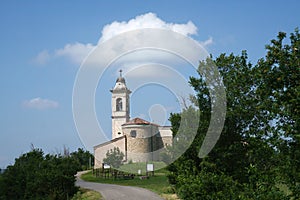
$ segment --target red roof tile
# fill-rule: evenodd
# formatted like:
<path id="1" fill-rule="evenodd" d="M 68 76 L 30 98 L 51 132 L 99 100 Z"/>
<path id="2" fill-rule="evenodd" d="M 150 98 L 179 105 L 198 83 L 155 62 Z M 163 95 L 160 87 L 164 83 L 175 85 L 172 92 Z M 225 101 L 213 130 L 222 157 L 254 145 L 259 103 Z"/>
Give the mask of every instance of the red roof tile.
<path id="1" fill-rule="evenodd" d="M 152 123 L 143 119 L 137 117 L 137 118 L 132 119 L 121 126 L 126 125 L 152 125 L 159 126 L 159 125 Z"/>

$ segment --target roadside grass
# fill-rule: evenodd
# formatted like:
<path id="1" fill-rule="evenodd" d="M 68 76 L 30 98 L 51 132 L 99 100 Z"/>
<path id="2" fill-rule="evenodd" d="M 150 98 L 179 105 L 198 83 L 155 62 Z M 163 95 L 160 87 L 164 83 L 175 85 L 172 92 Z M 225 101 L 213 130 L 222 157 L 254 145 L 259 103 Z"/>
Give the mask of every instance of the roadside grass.
<path id="1" fill-rule="evenodd" d="M 141 169 L 141 174 L 144 175 L 146 174 L 146 169 L 147 163 L 143 162 L 139 162 L 141 163 L 135 163 L 125 164 L 121 166 L 120 167 L 118 170 L 130 173 L 137 174 L 139 169 L 140 171 Z M 163 169 L 167 166 L 166 165 L 164 162 L 151 162 L 154 166 L 154 170 L 159 171 L 165 171 L 165 172 L 167 171 Z"/>
<path id="2" fill-rule="evenodd" d="M 156 173 L 155 175 L 150 177 L 149 179 L 145 179 L 141 180 L 138 176 L 133 179 L 114 179 L 110 177 L 110 178 L 97 177 L 92 174 L 92 172 L 88 172 L 88 173 L 82 175 L 81 178 L 86 181 L 102 183 L 110 184 L 114 184 L 126 186 L 133 186 L 145 188 L 159 194 L 168 193 L 172 193 L 172 188 L 168 182 L 167 177 L 163 174 L 159 173 L 161 174 Z"/>
<path id="3" fill-rule="evenodd" d="M 95 191 L 82 188 L 80 188 L 78 192 L 75 194 L 71 200 L 103 200 L 103 199 L 100 193 L 99 193 Z"/>
<path id="4" fill-rule="evenodd" d="M 154 163 L 154 168 L 162 168 L 159 170 L 154 172 L 154 176 L 150 176 L 149 179 L 145 179 L 141 180 L 137 173 L 138 169 L 142 170 L 142 175 L 146 175 L 146 163 L 133 163 L 131 164 L 127 164 L 122 166 L 117 170 L 121 170 L 127 172 L 137 174 L 133 179 L 127 179 L 119 178 L 115 179 L 111 177 L 105 178 L 101 176 L 97 177 L 93 175 L 92 171 L 91 171 L 82 175 L 81 174 L 81 178 L 86 181 L 102 183 L 110 184 L 114 184 L 126 186 L 132 186 L 144 188 L 154 192 L 158 194 L 167 200 L 176 200 L 178 199 L 175 193 L 173 186 L 169 184 L 167 176 L 168 171 L 161 167 L 164 167 L 162 163 Z"/>

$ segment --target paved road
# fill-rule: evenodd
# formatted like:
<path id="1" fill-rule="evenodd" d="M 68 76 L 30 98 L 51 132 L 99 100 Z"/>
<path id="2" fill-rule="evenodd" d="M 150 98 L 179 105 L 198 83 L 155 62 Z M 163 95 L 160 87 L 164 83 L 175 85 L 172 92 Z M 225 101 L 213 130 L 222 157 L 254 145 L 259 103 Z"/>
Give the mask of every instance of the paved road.
<path id="1" fill-rule="evenodd" d="M 77 174 L 77 178 L 76 185 L 81 187 L 84 188 L 90 189 L 101 193 L 101 194 L 105 200 L 164 200 L 158 195 L 148 190 L 141 188 L 129 186 L 122 186 L 110 184 L 106 184 L 89 182 L 84 181 L 78 177 L 82 174 L 86 172 L 80 172 Z"/>

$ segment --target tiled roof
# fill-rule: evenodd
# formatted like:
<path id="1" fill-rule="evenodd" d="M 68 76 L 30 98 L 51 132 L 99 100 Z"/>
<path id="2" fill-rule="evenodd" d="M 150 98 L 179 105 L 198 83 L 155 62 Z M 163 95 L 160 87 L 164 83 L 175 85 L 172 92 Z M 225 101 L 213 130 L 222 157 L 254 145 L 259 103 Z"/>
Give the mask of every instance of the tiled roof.
<path id="1" fill-rule="evenodd" d="M 159 125 L 152 123 L 143 119 L 137 117 L 137 118 L 132 119 L 121 126 L 128 125 L 152 125 L 159 126 Z"/>

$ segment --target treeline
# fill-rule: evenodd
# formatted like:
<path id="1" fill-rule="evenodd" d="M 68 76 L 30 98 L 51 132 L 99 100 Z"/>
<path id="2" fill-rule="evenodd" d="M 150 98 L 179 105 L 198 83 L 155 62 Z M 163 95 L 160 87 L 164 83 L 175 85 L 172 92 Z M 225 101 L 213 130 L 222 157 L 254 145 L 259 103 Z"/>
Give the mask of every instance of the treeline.
<path id="1" fill-rule="evenodd" d="M 285 33 L 280 32 L 276 39 L 271 40 L 271 44 L 266 46 L 266 56 L 262 58 L 255 64 L 249 63 L 246 51 L 243 51 L 241 55 L 227 55 L 223 54 L 216 58 L 209 58 L 199 64 L 199 77 L 190 77 L 190 83 L 197 94 L 192 100 L 194 106 L 187 108 L 180 114 L 172 114 L 171 119 L 174 136 L 181 134 L 186 136 L 174 141 L 174 147 L 169 147 L 169 155 L 177 151 L 173 148 L 184 143 L 185 138 L 189 138 L 189 127 L 181 130 L 180 126 L 185 122 L 181 120 L 183 116 L 188 116 L 190 126 L 199 125 L 198 131 L 194 141 L 186 152 L 175 162 L 169 166 L 169 181 L 175 185 L 176 191 L 181 199 L 201 200 L 210 199 L 235 199 L 248 200 L 252 199 L 269 200 L 300 199 L 300 69 L 300 37 L 298 29 L 287 38 Z M 207 70 L 212 63 L 217 67 L 222 77 L 226 92 L 226 114 L 225 123 L 221 135 L 212 151 L 202 159 L 197 156 L 208 128 L 212 114 L 212 106 L 216 106 L 211 96 L 219 94 L 210 94 L 209 90 L 220 86 L 218 81 L 208 87 L 204 76 L 200 72 Z M 200 116 L 200 121 L 195 120 Z M 198 109 L 194 109 L 195 105 Z"/>
<path id="2" fill-rule="evenodd" d="M 93 160 L 93 155 L 79 147 L 78 151 L 61 155 L 62 154 L 53 155 L 49 154 L 45 155 L 41 149 L 33 149 L 29 152 L 22 155 L 16 159 L 14 165 L 8 166 L 4 173 L 0 177 L 0 199 L 52 199 L 63 200 L 70 199 L 79 190 L 75 185 L 76 180 L 74 175 L 79 171 L 87 168 L 92 163 L 89 161 Z"/>

